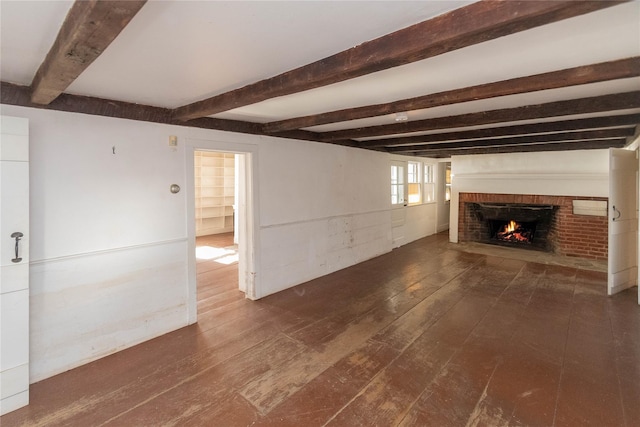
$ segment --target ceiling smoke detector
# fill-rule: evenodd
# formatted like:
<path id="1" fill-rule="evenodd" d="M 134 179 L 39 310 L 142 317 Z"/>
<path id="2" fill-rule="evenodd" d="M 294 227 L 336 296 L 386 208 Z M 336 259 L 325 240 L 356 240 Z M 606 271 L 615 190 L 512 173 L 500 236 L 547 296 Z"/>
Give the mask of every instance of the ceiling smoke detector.
<path id="1" fill-rule="evenodd" d="M 408 116 L 406 112 L 401 112 L 403 113 L 395 113 L 395 119 L 394 117 L 395 122 L 403 122 L 408 121 Z"/>

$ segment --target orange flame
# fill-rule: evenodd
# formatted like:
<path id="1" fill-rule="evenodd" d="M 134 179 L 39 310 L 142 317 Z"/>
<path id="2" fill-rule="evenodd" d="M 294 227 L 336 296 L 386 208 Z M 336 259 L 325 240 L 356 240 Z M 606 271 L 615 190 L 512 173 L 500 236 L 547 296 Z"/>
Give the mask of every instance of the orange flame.
<path id="1" fill-rule="evenodd" d="M 511 220 L 508 225 L 505 226 L 505 228 L 504 232 L 507 233 L 512 233 L 516 230 L 517 224 L 515 221 Z"/>

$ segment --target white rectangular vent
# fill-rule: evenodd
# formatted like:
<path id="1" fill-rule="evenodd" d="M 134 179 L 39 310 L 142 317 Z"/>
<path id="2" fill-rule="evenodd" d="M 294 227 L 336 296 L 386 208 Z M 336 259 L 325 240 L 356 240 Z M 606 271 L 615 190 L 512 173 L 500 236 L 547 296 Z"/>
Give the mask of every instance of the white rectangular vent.
<path id="1" fill-rule="evenodd" d="M 607 215 L 607 201 L 585 200 L 573 200 L 573 215 L 601 216 L 606 217 Z"/>

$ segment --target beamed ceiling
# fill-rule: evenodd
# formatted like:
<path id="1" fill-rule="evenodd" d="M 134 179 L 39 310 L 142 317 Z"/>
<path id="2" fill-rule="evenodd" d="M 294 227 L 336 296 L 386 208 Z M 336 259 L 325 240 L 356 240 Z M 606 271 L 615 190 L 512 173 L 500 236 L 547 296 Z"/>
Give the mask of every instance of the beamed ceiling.
<path id="1" fill-rule="evenodd" d="M 570 150 L 622 147 L 632 139 L 640 122 L 640 3 L 636 1 L 375 1 L 341 2 L 105 1 L 1 1 L 1 103 L 8 104 L 327 143 L 415 156 L 438 158 L 461 154 Z"/>

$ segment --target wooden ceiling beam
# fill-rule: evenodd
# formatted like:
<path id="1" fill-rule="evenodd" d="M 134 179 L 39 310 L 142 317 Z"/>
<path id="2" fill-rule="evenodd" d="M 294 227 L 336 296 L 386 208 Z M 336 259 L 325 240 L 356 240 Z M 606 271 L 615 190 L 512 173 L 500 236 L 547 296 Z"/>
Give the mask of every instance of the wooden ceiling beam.
<path id="1" fill-rule="evenodd" d="M 422 145 L 405 146 L 388 148 L 388 152 L 399 153 L 409 153 L 419 151 L 423 152 L 433 150 L 440 150 L 470 148 L 493 146 L 510 146 L 526 144 L 561 142 L 622 138 L 631 136 L 635 133 L 635 128 L 619 128 L 617 129 L 607 129 L 558 133 L 515 137 L 499 138 L 477 139 L 465 141 L 437 143 Z"/>
<path id="2" fill-rule="evenodd" d="M 623 148 L 627 142 L 625 137 L 620 139 L 611 139 L 569 142 L 525 145 L 515 146 L 483 147 L 484 148 L 462 149 L 438 150 L 423 152 L 415 152 L 411 154 L 418 157 L 438 158 L 449 157 L 453 155 L 498 154 L 496 153 L 529 152 L 558 151 L 587 150 L 596 149 Z"/>
<path id="3" fill-rule="evenodd" d="M 31 85 L 31 102 L 44 105 L 48 104 L 58 97 L 111 43 L 145 4 L 147 0 L 100 0 L 86 1 L 76 0 L 69 11 L 53 45 L 36 73 Z"/>
<path id="4" fill-rule="evenodd" d="M 441 117 L 411 122 L 405 122 L 375 126 L 320 133 L 325 141 L 362 138 L 427 131 L 450 128 L 474 126 L 563 116 L 581 114 L 607 112 L 620 110 L 640 108 L 640 91 L 622 93 L 554 102 L 550 103 L 479 112 L 446 117 Z"/>
<path id="5" fill-rule="evenodd" d="M 340 110 L 268 123 L 264 125 L 265 132 L 272 133 L 358 119 L 373 117 L 400 112 L 411 111 L 484 99 L 565 87 L 640 76 L 640 57 L 633 57 L 620 60 L 576 67 L 562 70 L 462 88 L 381 104 Z"/>
<path id="6" fill-rule="evenodd" d="M 497 127 L 464 131 L 438 133 L 418 136 L 380 139 L 364 141 L 360 141 L 358 145 L 360 148 L 391 147 L 428 144 L 434 142 L 442 142 L 454 140 L 470 140 L 480 138 L 485 138 L 505 136 L 516 136 L 530 134 L 538 134 L 556 132 L 575 131 L 583 129 L 612 128 L 610 127 L 634 126 L 640 124 L 640 114 L 630 114 L 626 115 L 619 115 L 562 121 L 546 122 L 531 124 Z"/>
<path id="7" fill-rule="evenodd" d="M 31 88 L 0 81 L 0 104 L 11 105 L 100 116 L 183 126 L 256 135 L 264 135 L 260 124 L 241 121 L 212 118 L 207 117 L 185 122 L 181 122 L 172 118 L 170 109 L 106 99 L 68 94 L 63 94 L 47 105 L 33 103 L 30 99 Z M 302 131 L 293 131 L 279 134 L 275 137 L 281 138 L 322 142 L 320 135 L 314 132 Z M 349 146 L 356 146 L 358 142 L 345 140 L 335 142 L 335 144 Z"/>
<path id="8" fill-rule="evenodd" d="M 312 63 L 267 79 L 234 90 L 175 109 L 174 117 L 179 120 L 189 120 L 230 110 L 280 96 L 288 95 L 331 84 L 406 64 L 500 37 L 619 4 L 624 1 L 578 1 L 574 0 L 504 1 L 485 0 L 477 2 L 381 37 Z"/>

